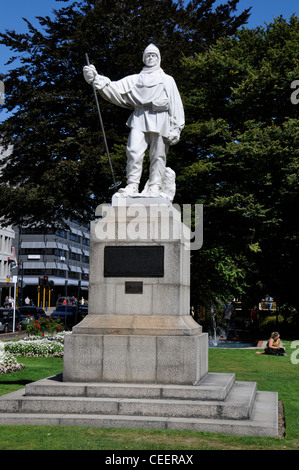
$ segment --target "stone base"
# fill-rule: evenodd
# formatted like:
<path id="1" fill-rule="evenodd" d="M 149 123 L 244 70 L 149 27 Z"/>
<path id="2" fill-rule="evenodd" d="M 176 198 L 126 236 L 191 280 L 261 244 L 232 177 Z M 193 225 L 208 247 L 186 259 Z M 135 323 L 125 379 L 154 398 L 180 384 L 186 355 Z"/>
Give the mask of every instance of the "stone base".
<path id="1" fill-rule="evenodd" d="M 278 437 L 278 398 L 276 392 L 257 392 L 256 382 L 236 382 L 233 374 L 209 373 L 195 386 L 148 384 L 106 383 L 67 383 L 61 381 L 61 376 L 52 377 L 28 384 L 25 389 L 0 397 L 0 425 L 50 425 L 137 428 L 152 429 L 169 429 L 213 432 L 249 436 L 265 436 Z"/>
<path id="2" fill-rule="evenodd" d="M 162 203 L 166 201 L 161 196 L 157 199 L 147 197 L 143 205 L 137 204 L 136 200 L 142 203 L 142 197 L 130 198 L 118 198 L 116 206 L 101 206 L 95 213 L 100 218 L 91 223 L 90 238 L 90 267 L 88 316 L 80 324 L 73 328 L 73 333 L 66 338 L 64 356 L 64 382 L 109 382 L 179 384 L 195 385 L 208 372 L 208 335 L 202 333 L 202 328 L 193 319 L 190 314 L 190 251 L 185 236 L 189 240 L 190 230 L 181 221 L 181 213 L 172 207 Z M 127 202 L 129 207 L 122 207 L 120 202 Z"/>
<path id="3" fill-rule="evenodd" d="M 168 207 L 172 205 L 170 200 L 162 195 L 158 195 L 154 197 L 150 197 L 146 194 L 138 194 L 134 196 L 123 197 L 115 193 L 112 198 L 112 206 L 122 206 L 141 205 L 145 206 L 156 205 L 164 205 Z M 96 216 L 98 215 L 96 211 Z"/>
<path id="4" fill-rule="evenodd" d="M 177 317 L 173 316 L 160 317 L 150 316 L 119 315 L 109 316 L 89 315 L 78 325 L 73 329 L 73 333 L 66 336 L 65 341 L 63 380 L 67 382 L 106 382 L 147 383 L 174 384 L 195 384 L 208 373 L 208 335 L 202 332 L 200 326 L 194 321 L 190 315 Z"/>

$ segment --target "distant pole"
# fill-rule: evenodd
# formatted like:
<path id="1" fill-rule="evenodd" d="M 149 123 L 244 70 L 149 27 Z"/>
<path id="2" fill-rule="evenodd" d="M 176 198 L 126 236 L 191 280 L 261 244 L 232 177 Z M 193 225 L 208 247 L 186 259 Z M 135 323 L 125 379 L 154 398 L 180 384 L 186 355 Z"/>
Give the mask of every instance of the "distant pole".
<path id="1" fill-rule="evenodd" d="M 45 309 L 45 305 L 46 293 L 46 288 L 44 285 L 43 290 L 43 309 Z"/>
<path id="2" fill-rule="evenodd" d="M 13 276 L 14 290 L 13 313 L 13 332 L 15 332 L 15 325 L 16 307 L 16 293 L 18 277 L 17 276 Z"/>

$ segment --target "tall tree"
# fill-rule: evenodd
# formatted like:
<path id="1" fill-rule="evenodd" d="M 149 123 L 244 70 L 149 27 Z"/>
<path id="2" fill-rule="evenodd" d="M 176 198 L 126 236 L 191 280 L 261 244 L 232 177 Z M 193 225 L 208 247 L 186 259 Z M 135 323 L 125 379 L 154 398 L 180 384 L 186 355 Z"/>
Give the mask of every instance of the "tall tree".
<path id="1" fill-rule="evenodd" d="M 142 52 L 149 42 L 154 42 L 161 50 L 163 68 L 181 84 L 180 61 L 182 54 L 190 58 L 197 52 L 208 49 L 221 35 L 231 35 L 249 17 L 249 9 L 239 15 L 235 14 L 238 0 L 231 0 L 213 10 L 214 0 L 193 0 L 186 4 L 182 1 L 164 0 L 84 0 L 55 11 L 54 19 L 39 17 L 39 28 L 35 28 L 27 19 L 28 32 L 22 35 L 14 31 L 2 32 L 0 43 L 9 47 L 14 55 L 20 58 L 21 65 L 12 69 L 7 75 L 0 77 L 5 82 L 6 96 L 5 108 L 14 114 L 2 124 L 0 131 L 2 145 L 14 144 L 13 154 L 2 160 L 0 183 L 0 213 L 10 224 L 23 222 L 56 225 L 70 216 L 87 222 L 93 215 L 95 207 L 100 203 L 110 199 L 109 188 L 111 180 L 101 133 L 91 91 L 81 76 L 87 51 L 98 71 L 116 80 L 122 76 L 138 71 L 141 67 Z M 127 112 L 101 101 L 107 138 L 116 175 L 120 179 L 124 180 Z"/>
<path id="2" fill-rule="evenodd" d="M 274 295 L 280 303 L 290 303 L 298 308 L 299 304 L 296 290 L 299 255 L 299 226 L 297 214 L 299 209 L 298 173 L 299 153 L 299 130 L 298 107 L 291 102 L 291 83 L 299 77 L 299 20 L 294 15 L 289 21 L 280 17 L 266 27 L 253 29 L 242 29 L 235 36 L 221 39 L 208 51 L 186 59 L 184 74 L 188 86 L 184 89 L 187 124 L 185 131 L 185 145 L 182 152 L 184 162 L 178 163 L 182 169 L 178 178 L 178 193 L 182 201 L 204 203 L 204 248 L 193 256 L 196 275 L 193 279 L 201 296 L 200 286 L 205 284 L 208 278 L 208 261 L 214 279 L 213 290 L 209 290 L 211 295 L 227 295 L 227 276 L 223 274 L 223 260 L 239 282 L 231 282 L 230 296 L 242 294 L 253 302 L 261 298 L 262 294 Z M 207 267 L 201 271 L 198 266 Z"/>

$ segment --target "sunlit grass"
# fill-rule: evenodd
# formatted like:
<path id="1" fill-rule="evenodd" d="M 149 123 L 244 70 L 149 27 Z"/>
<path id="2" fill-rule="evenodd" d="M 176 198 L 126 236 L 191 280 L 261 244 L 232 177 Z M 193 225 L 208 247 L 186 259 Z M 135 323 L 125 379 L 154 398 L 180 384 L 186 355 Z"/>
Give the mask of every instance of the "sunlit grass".
<path id="1" fill-rule="evenodd" d="M 244 437 L 200 432 L 122 429 L 96 428 L 76 426 L 72 427 L 54 426 L 0 426 L 0 450 L 108 450 L 240 450 L 272 450 L 299 449 L 299 365 L 292 364 L 290 357 L 274 357 L 263 355 L 256 355 L 254 350 L 218 349 L 209 349 L 209 372 L 235 372 L 237 380 L 256 381 L 259 390 L 277 391 L 279 398 L 284 404 L 286 423 L 286 433 L 285 438 Z M 23 357 L 19 360 L 26 365 L 24 370 L 0 376 L 0 394 L 2 395 L 23 387 L 30 382 L 62 372 L 63 359 L 57 358 L 33 358 Z M 286 343 L 287 349 L 290 353 L 290 343 Z"/>

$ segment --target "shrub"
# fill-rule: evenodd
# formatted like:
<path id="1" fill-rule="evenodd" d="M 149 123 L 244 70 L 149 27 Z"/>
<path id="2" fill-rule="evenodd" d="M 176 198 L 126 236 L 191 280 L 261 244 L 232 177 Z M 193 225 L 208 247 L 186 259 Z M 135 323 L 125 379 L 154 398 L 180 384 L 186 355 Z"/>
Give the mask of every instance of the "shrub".
<path id="1" fill-rule="evenodd" d="M 29 335 L 39 336 L 43 336 L 46 334 L 52 334 L 63 331 L 63 328 L 61 324 L 58 320 L 54 320 L 49 317 L 41 317 L 37 320 L 33 319 L 28 319 L 28 322 L 25 323 L 26 331 L 29 337 Z"/>
<path id="2" fill-rule="evenodd" d="M 273 331 L 276 329 L 283 323 L 284 319 L 282 315 L 268 315 L 265 317 L 260 319 L 260 327 L 262 328 L 266 328 L 272 331 Z"/>

